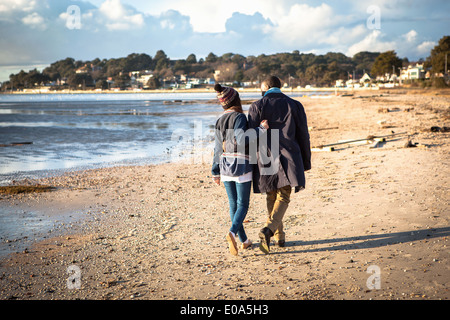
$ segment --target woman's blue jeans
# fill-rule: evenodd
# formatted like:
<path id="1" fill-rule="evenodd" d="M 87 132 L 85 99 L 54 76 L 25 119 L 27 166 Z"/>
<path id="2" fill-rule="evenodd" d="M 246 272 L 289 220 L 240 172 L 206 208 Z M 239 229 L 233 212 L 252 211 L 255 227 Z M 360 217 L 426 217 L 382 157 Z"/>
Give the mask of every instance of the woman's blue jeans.
<path id="1" fill-rule="evenodd" d="M 228 196 L 229 202 L 230 212 L 230 216 L 232 224 L 230 230 L 232 232 L 238 235 L 240 241 L 244 243 L 247 239 L 247 237 L 243 226 L 243 222 L 247 214 L 249 206 L 251 187 L 252 181 L 241 183 L 230 181 L 223 181 Z"/>

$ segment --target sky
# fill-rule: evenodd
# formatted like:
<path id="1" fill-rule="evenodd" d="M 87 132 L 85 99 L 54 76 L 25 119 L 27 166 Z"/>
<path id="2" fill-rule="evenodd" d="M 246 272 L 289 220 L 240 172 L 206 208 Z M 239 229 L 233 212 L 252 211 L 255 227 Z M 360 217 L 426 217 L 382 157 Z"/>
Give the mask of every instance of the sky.
<path id="1" fill-rule="evenodd" d="M 361 51 L 382 51 L 395 50 L 400 58 L 406 57 L 411 61 L 427 57 L 440 38 L 450 33 L 450 0 L 335 0 L 322 1 L 294 0 L 188 0 L 83 0 L 0 0 L 0 81 L 8 80 L 10 74 L 35 69 L 41 70 L 52 62 L 69 57 L 79 60 L 87 60 L 124 57 L 131 53 L 146 53 L 153 57 L 160 48 L 172 59 L 183 59 L 193 52 L 199 58 L 205 57 L 211 52 L 219 56 L 230 51 L 244 56 L 298 51 L 306 53 L 324 54 L 328 52 L 341 52 L 350 57 Z"/>

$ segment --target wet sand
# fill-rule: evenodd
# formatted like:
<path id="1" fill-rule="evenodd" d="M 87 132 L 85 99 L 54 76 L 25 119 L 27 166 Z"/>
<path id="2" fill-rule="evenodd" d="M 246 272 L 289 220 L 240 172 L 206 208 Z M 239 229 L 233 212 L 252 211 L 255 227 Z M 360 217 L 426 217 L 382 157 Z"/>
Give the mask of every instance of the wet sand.
<path id="1" fill-rule="evenodd" d="M 57 187 L 51 192 L 1 195 L 0 205 L 34 208 L 43 212 L 72 212 L 84 217 L 80 222 L 71 224 L 65 234 L 40 241 L 20 252 L 9 255 L 0 261 L 0 299 L 335 299 L 379 299 L 406 300 L 449 299 L 450 272 L 448 250 L 450 232 L 449 191 L 449 133 L 429 130 L 434 126 L 441 128 L 448 127 L 450 119 L 450 96 L 441 94 L 422 94 L 418 92 L 380 91 L 326 99 L 300 98 L 308 115 L 312 147 L 347 140 L 360 139 L 371 135 L 380 136 L 407 132 L 391 137 L 372 149 L 373 143 L 336 145 L 334 152 L 318 151 L 312 154 L 312 170 L 306 173 L 307 189 L 293 195 L 285 219 L 286 247 L 271 246 L 271 254 L 265 256 L 258 248 L 258 233 L 267 216 L 264 195 L 252 194 L 249 211 L 245 224 L 247 234 L 254 244 L 252 249 L 240 251 L 237 257 L 229 254 L 225 237 L 229 227 L 228 203 L 224 187 L 212 184 L 209 160 L 152 165 L 108 168 L 67 173 L 61 176 L 25 182 Z M 69 265 L 80 269 L 80 289 L 69 289 L 67 282 Z M 380 283 L 371 281 L 379 275 Z"/>

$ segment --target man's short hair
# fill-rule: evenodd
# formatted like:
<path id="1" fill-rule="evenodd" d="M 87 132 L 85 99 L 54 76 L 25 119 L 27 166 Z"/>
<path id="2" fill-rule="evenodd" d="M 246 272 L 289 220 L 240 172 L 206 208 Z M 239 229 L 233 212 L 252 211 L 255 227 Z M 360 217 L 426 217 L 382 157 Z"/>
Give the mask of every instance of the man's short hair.
<path id="1" fill-rule="evenodd" d="M 268 87 L 269 89 L 274 87 L 281 88 L 281 82 L 279 78 L 275 76 L 270 76 L 264 80 L 264 82 Z"/>

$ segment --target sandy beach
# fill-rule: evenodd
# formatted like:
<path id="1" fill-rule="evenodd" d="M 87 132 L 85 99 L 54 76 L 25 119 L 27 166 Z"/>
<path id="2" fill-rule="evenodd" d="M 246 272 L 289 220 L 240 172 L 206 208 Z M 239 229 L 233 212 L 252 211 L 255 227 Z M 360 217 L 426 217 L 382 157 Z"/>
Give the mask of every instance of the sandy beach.
<path id="1" fill-rule="evenodd" d="M 366 300 L 371 299 L 410 300 L 449 299 L 450 268 L 449 259 L 450 232 L 449 189 L 449 132 L 443 129 L 450 126 L 450 96 L 448 92 L 398 90 L 356 93 L 352 96 L 306 97 L 300 99 L 307 113 L 312 147 L 373 136 L 386 136 L 386 141 L 337 145 L 333 151 L 314 151 L 312 158 L 312 170 L 306 173 L 307 189 L 293 195 L 285 219 L 286 245 L 283 249 L 272 245 L 272 254 L 264 255 L 258 248 L 258 231 L 262 228 L 267 214 L 264 195 L 252 194 L 245 226 L 248 236 L 254 243 L 252 250 L 239 251 L 237 258 L 229 254 L 225 237 L 229 227 L 228 201 L 224 187 L 212 184 L 209 159 L 200 164 L 198 159 L 158 165 L 115 167 L 66 173 L 60 176 L 16 183 L 32 185 L 39 184 L 57 187 L 52 191 L 40 193 L 0 194 L 0 205 L 36 210 L 50 214 L 57 213 L 77 214 L 83 217 L 69 226 L 64 234 L 50 237 L 0 260 L 0 299 L 36 300 L 63 299 L 113 300 L 118 299 L 229 299 L 256 300 L 349 299 Z M 71 289 L 67 282 L 69 266 L 77 266 L 81 276 L 79 289 Z M 370 282 L 378 275 L 379 282 Z"/>

